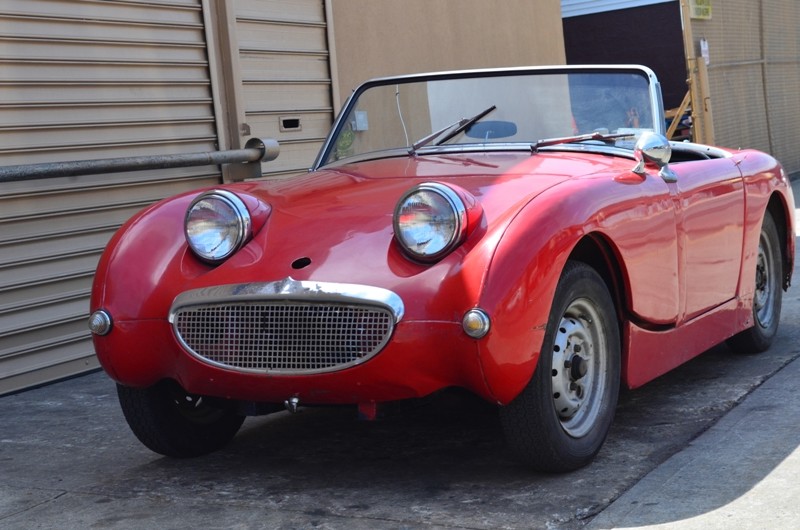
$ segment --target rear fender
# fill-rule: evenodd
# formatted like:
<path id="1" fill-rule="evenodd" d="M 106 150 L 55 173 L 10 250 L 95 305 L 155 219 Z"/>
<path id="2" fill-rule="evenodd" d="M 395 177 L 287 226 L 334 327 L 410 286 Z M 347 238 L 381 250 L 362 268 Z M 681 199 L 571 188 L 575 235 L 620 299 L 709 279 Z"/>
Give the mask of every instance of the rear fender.
<path id="1" fill-rule="evenodd" d="M 783 287 L 787 290 L 791 283 L 795 252 L 794 201 L 789 180 L 785 172 L 776 160 L 767 154 L 754 151 L 742 151 L 736 155 L 738 165 L 744 177 L 746 198 L 746 212 L 744 250 L 740 280 L 740 298 L 744 306 L 751 307 L 754 285 L 752 279 L 755 273 L 756 261 L 756 252 L 748 253 L 746 249 L 757 249 L 761 225 L 765 212 L 769 210 L 773 217 L 780 232 L 779 236 L 785 243 L 781 248 L 783 256 Z"/>

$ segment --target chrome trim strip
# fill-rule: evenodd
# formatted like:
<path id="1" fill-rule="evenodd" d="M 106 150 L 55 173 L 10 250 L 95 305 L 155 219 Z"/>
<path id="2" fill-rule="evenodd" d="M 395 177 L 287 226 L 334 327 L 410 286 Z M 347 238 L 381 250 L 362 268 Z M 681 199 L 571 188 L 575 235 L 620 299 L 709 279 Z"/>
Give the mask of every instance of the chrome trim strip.
<path id="1" fill-rule="evenodd" d="M 168 320 L 174 326 L 176 313 L 181 309 L 192 306 L 200 306 L 228 302 L 237 302 L 249 300 L 296 300 L 310 302 L 332 302 L 337 303 L 372 304 L 389 309 L 394 316 L 395 325 L 401 320 L 404 314 L 404 305 L 402 299 L 392 291 L 377 287 L 355 284 L 303 281 L 298 281 L 288 277 L 283 280 L 273 282 L 220 285 L 196 289 L 184 292 L 176 297 L 170 309 Z"/>

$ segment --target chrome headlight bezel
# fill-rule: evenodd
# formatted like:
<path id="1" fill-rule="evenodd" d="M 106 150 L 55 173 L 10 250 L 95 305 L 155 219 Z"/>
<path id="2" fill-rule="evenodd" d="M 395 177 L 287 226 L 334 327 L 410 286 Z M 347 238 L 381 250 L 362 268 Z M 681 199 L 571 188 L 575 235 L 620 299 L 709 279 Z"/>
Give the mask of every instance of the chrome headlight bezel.
<path id="1" fill-rule="evenodd" d="M 411 258 L 424 263 L 431 263 L 439 260 L 450 253 L 465 240 L 467 232 L 467 208 L 462 198 L 451 188 L 441 183 L 427 182 L 418 185 L 407 191 L 400 199 L 395 208 L 393 223 L 395 237 L 403 251 Z M 423 212 L 419 205 L 415 213 L 415 204 L 432 208 L 441 214 L 432 217 L 446 217 L 434 223 L 435 219 Z"/>
<path id="2" fill-rule="evenodd" d="M 187 243 L 193 252 L 200 260 L 212 264 L 218 264 L 227 259 L 242 247 L 252 235 L 252 221 L 251 216 L 244 202 L 234 193 L 224 190 L 211 190 L 196 197 L 187 209 L 184 221 L 184 232 Z"/>

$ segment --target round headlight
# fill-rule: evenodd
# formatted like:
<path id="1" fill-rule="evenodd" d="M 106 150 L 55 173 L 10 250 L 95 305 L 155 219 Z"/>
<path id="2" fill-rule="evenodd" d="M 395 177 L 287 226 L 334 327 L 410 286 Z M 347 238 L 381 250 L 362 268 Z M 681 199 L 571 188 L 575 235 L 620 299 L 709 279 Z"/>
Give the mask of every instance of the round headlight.
<path id="1" fill-rule="evenodd" d="M 426 262 L 436 261 L 450 252 L 463 241 L 466 233 L 467 217 L 466 208 L 460 196 L 447 186 L 437 183 L 425 183 L 417 186 L 402 196 L 396 207 L 393 221 L 395 234 L 400 245 L 412 258 Z"/>
<path id="2" fill-rule="evenodd" d="M 200 259 L 212 263 L 216 263 L 226 259 L 238 250 L 247 240 L 251 233 L 251 217 L 243 201 L 234 194 L 224 190 L 214 190 L 198 196 L 190 205 L 187 212 L 185 222 L 185 233 L 188 244 L 192 250 Z"/>

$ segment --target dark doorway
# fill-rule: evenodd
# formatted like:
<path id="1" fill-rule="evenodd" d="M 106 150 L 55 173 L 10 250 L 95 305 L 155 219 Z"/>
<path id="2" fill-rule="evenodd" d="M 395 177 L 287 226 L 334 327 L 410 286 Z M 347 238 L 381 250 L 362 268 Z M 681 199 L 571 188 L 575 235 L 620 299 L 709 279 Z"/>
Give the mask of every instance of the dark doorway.
<path id="1" fill-rule="evenodd" d="M 661 80 L 665 109 L 678 107 L 687 92 L 685 59 L 680 8 L 680 1 L 672 1 L 646 6 L 573 17 L 563 19 L 567 64 L 640 64 L 650 67 Z"/>

